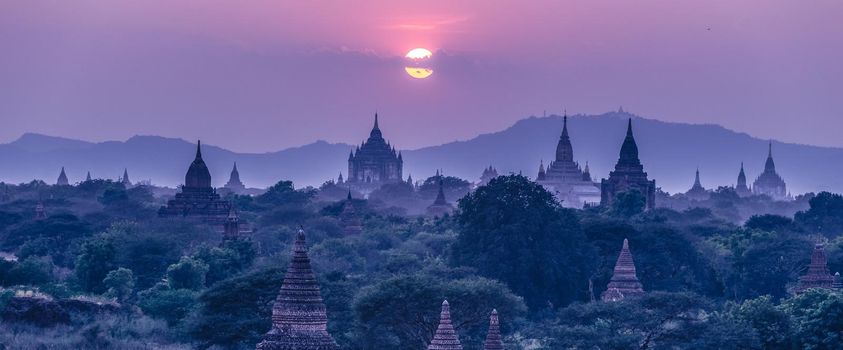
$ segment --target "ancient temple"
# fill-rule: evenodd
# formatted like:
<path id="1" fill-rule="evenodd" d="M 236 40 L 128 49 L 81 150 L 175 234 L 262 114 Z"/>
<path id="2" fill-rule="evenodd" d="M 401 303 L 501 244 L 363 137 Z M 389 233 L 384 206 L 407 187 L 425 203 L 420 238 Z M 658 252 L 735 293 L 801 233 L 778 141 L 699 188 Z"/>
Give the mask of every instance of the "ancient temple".
<path id="1" fill-rule="evenodd" d="M 440 217 L 453 212 L 454 208 L 452 204 L 448 203 L 445 197 L 442 179 L 441 180 L 441 176 L 439 182 L 439 187 L 437 196 L 435 200 L 431 205 L 427 207 L 427 214 L 434 217 Z"/>
<path id="2" fill-rule="evenodd" d="M 239 171 L 238 171 L 236 162 L 235 162 L 228 181 L 224 186 L 224 188 L 231 192 L 237 194 L 243 194 L 246 188 L 240 179 Z"/>
<path id="3" fill-rule="evenodd" d="M 88 171 L 86 177 L 85 181 L 87 182 L 88 181 L 92 181 L 92 180 L 91 176 L 90 171 Z"/>
<path id="4" fill-rule="evenodd" d="M 638 155 L 638 149 L 633 135 L 630 118 L 628 122 L 628 126 L 625 138 L 621 147 L 619 159 L 615 166 L 615 170 L 611 172 L 608 179 L 603 179 L 601 183 L 601 206 L 608 206 L 612 205 L 618 193 L 624 192 L 632 190 L 636 190 L 642 194 L 646 200 L 646 208 L 651 209 L 655 207 L 655 191 L 656 187 L 655 180 L 648 180 L 647 173 L 643 171 L 643 166 L 640 161 Z"/>
<path id="5" fill-rule="evenodd" d="M 280 291 L 272 308 L 272 328 L 256 346 L 256 350 L 339 350 L 338 346 L 327 330 L 327 320 L 326 307 L 321 296 L 320 290 L 307 253 L 307 249 L 303 230 L 299 230 L 294 244 L 291 261 L 288 267 Z"/>
<path id="6" fill-rule="evenodd" d="M 764 170 L 756 179 L 753 184 L 752 189 L 753 193 L 759 195 L 766 195 L 775 200 L 785 200 L 789 199 L 784 180 L 777 174 L 772 156 L 772 143 L 770 142 L 768 146 L 768 156 L 766 160 Z"/>
<path id="7" fill-rule="evenodd" d="M 479 186 L 483 186 L 487 184 L 494 178 L 498 176 L 498 173 L 496 169 L 490 165 L 490 166 L 484 169 L 481 175 L 480 179 Z"/>
<path id="8" fill-rule="evenodd" d="M 378 124 L 378 115 L 375 114 L 374 125 L 367 140 L 349 154 L 348 163 L 348 177 L 346 181 L 350 188 L 363 192 L 368 193 L 386 183 L 394 183 L 403 181 L 403 159 L 401 153 L 396 151 L 384 138 Z"/>
<path id="9" fill-rule="evenodd" d="M 343 210 L 340 215 L 340 219 L 343 227 L 343 231 L 345 235 L 357 235 L 362 233 L 362 221 L 355 211 L 350 190 L 349 190 L 347 198 L 343 206 Z"/>
<path id="10" fill-rule="evenodd" d="M 490 321 L 488 333 L 483 346 L 483 350 L 504 350 L 502 339 L 500 331 L 500 327 L 498 315 L 496 309 L 493 309 L 490 316 Z"/>
<path id="11" fill-rule="evenodd" d="M 129 176 L 127 170 L 127 168 L 124 168 L 124 172 L 122 177 L 120 181 L 126 188 L 128 188 L 132 186 L 132 182 L 130 181 Z"/>
<path id="12" fill-rule="evenodd" d="M 230 204 L 229 214 L 223 226 L 223 235 L 222 237 L 223 241 L 242 239 L 248 238 L 249 231 L 243 229 L 238 212 L 233 204 Z"/>
<path id="13" fill-rule="evenodd" d="M 573 150 L 567 127 L 567 116 L 563 116 L 563 128 L 556 147 L 555 159 L 549 163 L 547 167 L 541 161 L 537 178 L 537 182 L 550 192 L 554 194 L 564 207 L 575 208 L 582 208 L 588 204 L 597 204 L 600 200 L 600 190 L 590 179 L 586 180 L 586 174 L 578 163 L 574 161 Z"/>
<path id="14" fill-rule="evenodd" d="M 228 202 L 221 200 L 219 195 L 211 185 L 211 175 L 202 157 L 201 150 L 201 141 L 197 145 L 196 155 L 185 176 L 185 183 L 180 192 L 176 194 L 174 199 L 169 200 L 166 206 L 162 206 L 158 212 L 159 217 L 190 217 L 199 219 L 210 224 L 224 225 L 228 217 L 230 206 Z"/>
<path id="15" fill-rule="evenodd" d="M 337 185 L 343 185 L 345 182 L 342 173 L 340 172 L 337 179 Z"/>
<path id="16" fill-rule="evenodd" d="M 65 170 L 63 166 L 61 169 L 60 175 L 59 175 L 57 180 L 56 185 L 61 186 L 65 186 L 69 185 L 69 182 L 65 172 Z"/>
<path id="17" fill-rule="evenodd" d="M 751 196 L 752 192 L 747 186 L 746 177 L 744 170 L 743 162 L 741 162 L 741 167 L 738 175 L 737 182 L 735 189 L 736 193 L 741 197 Z"/>
<path id="18" fill-rule="evenodd" d="M 827 258 L 823 244 L 816 244 L 811 257 L 811 262 L 808 267 L 806 274 L 800 277 L 796 292 L 801 293 L 808 289 L 812 288 L 833 289 L 835 286 L 835 277 L 831 274 L 827 264 Z"/>
<path id="19" fill-rule="evenodd" d="M 631 252 L 630 252 L 627 239 L 624 239 L 622 248 L 614 268 L 613 274 L 607 286 L 607 290 L 602 293 L 601 298 L 604 301 L 617 301 L 626 298 L 640 296 L 645 293 L 642 286 L 637 277 L 636 270 Z"/>
<path id="20" fill-rule="evenodd" d="M 440 321 L 433 339 L 432 340 L 427 349 L 430 350 L 463 350 L 457 335 L 451 322 L 448 302 L 443 300 L 440 316 Z"/>
<path id="21" fill-rule="evenodd" d="M 709 192 L 702 186 L 700 180 L 699 169 L 697 169 L 695 175 L 695 180 L 692 186 L 685 194 L 688 198 L 692 200 L 699 201 L 707 200 L 710 196 Z"/>

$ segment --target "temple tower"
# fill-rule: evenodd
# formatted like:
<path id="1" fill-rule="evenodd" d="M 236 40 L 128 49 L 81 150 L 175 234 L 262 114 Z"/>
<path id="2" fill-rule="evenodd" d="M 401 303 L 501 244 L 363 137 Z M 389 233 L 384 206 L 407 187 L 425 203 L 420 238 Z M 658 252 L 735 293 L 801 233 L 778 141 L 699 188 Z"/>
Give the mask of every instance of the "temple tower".
<path id="1" fill-rule="evenodd" d="M 132 182 L 130 181 L 129 176 L 127 170 L 127 168 L 124 168 L 124 172 L 120 182 L 124 185 L 124 187 L 128 188 L 132 186 Z"/>
<path id="2" fill-rule="evenodd" d="M 786 184 L 779 174 L 777 174 L 772 156 L 772 141 L 768 145 L 768 156 L 765 162 L 764 170 L 753 183 L 752 190 L 754 194 L 762 195 L 766 195 L 775 200 L 785 200 L 790 199 L 786 189 Z"/>
<path id="3" fill-rule="evenodd" d="M 801 293 L 808 289 L 812 288 L 833 289 L 835 282 L 835 277 L 831 274 L 827 265 L 827 258 L 823 244 L 816 244 L 811 257 L 811 262 L 808 267 L 806 274 L 800 277 L 798 286 L 796 292 Z"/>
<path id="4" fill-rule="evenodd" d="M 229 180 L 223 187 L 235 194 L 241 194 L 246 190 L 245 186 L 240 179 L 239 171 L 238 171 L 236 162 L 235 162 L 231 171 Z"/>
<path id="5" fill-rule="evenodd" d="M 624 239 L 622 248 L 613 271 L 613 275 L 608 284 L 607 289 L 601 296 L 602 301 L 617 301 L 626 298 L 640 296 L 645 293 L 642 286 L 637 277 L 636 270 L 631 252 L 630 252 L 627 239 Z"/>
<path id="6" fill-rule="evenodd" d="M 91 176 L 90 171 L 88 171 L 86 177 L 86 181 L 85 179 L 86 183 L 88 181 L 92 181 L 92 180 Z"/>
<path id="7" fill-rule="evenodd" d="M 443 181 L 440 176 L 439 183 L 439 188 L 437 196 L 435 200 L 431 205 L 427 207 L 427 211 L 428 215 L 436 217 L 440 217 L 450 213 L 454 210 L 454 206 L 447 202 L 445 197 L 443 185 Z"/>
<path id="8" fill-rule="evenodd" d="M 195 156 L 185 176 L 185 183 L 180 192 L 176 194 L 174 199 L 169 200 L 166 206 L 162 206 L 158 211 L 159 217 L 196 217 L 207 223 L 224 226 L 230 210 L 230 203 L 222 200 L 211 185 L 211 175 L 202 157 L 201 148 L 201 142 L 198 142 Z"/>
<path id="9" fill-rule="evenodd" d="M 343 226 L 343 231 L 345 235 L 357 235 L 362 233 L 362 221 L 356 213 L 353 203 L 350 189 L 345 202 L 340 217 L 340 219 Z"/>
<path id="10" fill-rule="evenodd" d="M 692 186 L 685 194 L 690 200 L 700 201 L 708 199 L 710 195 L 706 189 L 702 186 L 700 180 L 699 169 L 697 169 L 695 175 L 695 180 Z"/>
<path id="11" fill-rule="evenodd" d="M 348 177 L 346 181 L 350 187 L 366 193 L 378 188 L 384 183 L 395 183 L 403 181 L 403 156 L 383 138 L 383 134 L 379 128 L 378 115 L 375 114 L 374 125 L 367 140 L 349 154 L 348 163 Z"/>
<path id="12" fill-rule="evenodd" d="M 493 309 L 490 316 L 490 321 L 488 333 L 483 346 L 483 350 L 504 350 L 500 328 L 498 314 L 496 309 Z"/>
<path id="13" fill-rule="evenodd" d="M 574 161 L 573 149 L 567 126 L 567 115 L 563 115 L 563 127 L 559 138 L 557 142 L 554 159 L 545 167 L 542 160 L 539 169 L 539 173 L 536 178 L 536 182 L 555 195 L 564 207 L 573 208 L 581 208 L 589 204 L 595 204 L 600 201 L 600 191 L 590 179 L 590 175 L 585 174 L 579 164 Z"/>
<path id="14" fill-rule="evenodd" d="M 440 316 L 440 321 L 433 339 L 432 340 L 427 349 L 430 350 L 461 350 L 463 349 L 460 343 L 457 335 L 451 322 L 448 300 L 443 301 Z"/>
<path id="15" fill-rule="evenodd" d="M 618 193 L 635 190 L 641 193 L 644 197 L 646 201 L 646 208 L 651 209 L 655 207 L 655 180 L 648 180 L 647 173 L 643 171 L 643 166 L 639 160 L 637 145 L 633 135 L 630 117 L 628 121 L 628 126 L 625 138 L 621 147 L 619 159 L 615 166 L 615 170 L 611 172 L 608 179 L 603 179 L 601 183 L 601 205 L 606 206 L 612 205 Z"/>
<path id="16" fill-rule="evenodd" d="M 229 214 L 224 225 L 223 240 L 232 240 L 240 238 L 240 230 L 239 215 L 233 204 L 230 204 Z"/>
<path id="17" fill-rule="evenodd" d="M 61 186 L 65 186 L 69 185 L 69 182 L 65 172 L 65 168 L 63 167 L 62 166 L 60 173 L 60 174 L 57 179 L 56 185 Z"/>
<path id="18" fill-rule="evenodd" d="M 303 230 L 299 230 L 293 247 L 292 258 L 283 281 L 280 292 L 273 306 L 272 315 L 272 328 L 257 345 L 256 350 L 339 350 L 338 346 L 327 330 L 327 321 L 326 308 L 321 296 L 320 290 L 307 253 L 307 249 Z"/>
<path id="19" fill-rule="evenodd" d="M 737 180 L 737 183 L 735 189 L 736 193 L 741 197 L 745 197 L 752 194 L 751 190 L 747 187 L 746 176 L 744 170 L 744 165 L 741 161 L 741 165 Z"/>
<path id="20" fill-rule="evenodd" d="M 496 169 L 490 165 L 488 168 L 485 168 L 481 175 L 480 180 L 479 186 L 482 186 L 487 184 L 494 178 L 498 176 L 498 173 Z"/>

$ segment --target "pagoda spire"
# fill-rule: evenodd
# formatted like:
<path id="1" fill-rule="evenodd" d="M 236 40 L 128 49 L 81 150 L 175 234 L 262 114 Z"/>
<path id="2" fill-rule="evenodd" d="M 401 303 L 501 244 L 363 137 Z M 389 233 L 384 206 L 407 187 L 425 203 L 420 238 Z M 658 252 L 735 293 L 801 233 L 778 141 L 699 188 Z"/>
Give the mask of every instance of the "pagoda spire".
<path id="1" fill-rule="evenodd" d="M 618 165 L 623 166 L 640 166 L 640 161 L 638 155 L 638 150 L 636 142 L 633 133 L 632 129 L 631 118 L 629 118 L 628 123 L 627 132 L 620 151 L 620 156 L 618 161 Z"/>
<path id="2" fill-rule="evenodd" d="M 556 155 L 555 160 L 558 162 L 573 162 L 573 151 L 567 127 L 567 115 L 563 116 L 563 129 L 558 142 L 556 150 Z"/>
<path id="3" fill-rule="evenodd" d="M 257 345 L 256 350 L 338 350 L 339 347 L 327 331 L 327 321 L 326 308 L 320 293 L 319 287 L 308 256 L 304 231 L 300 229 L 297 234 L 292 253 L 292 258 L 283 281 L 280 292 L 273 306 L 272 315 L 272 328 Z"/>
<path id="4" fill-rule="evenodd" d="M 439 181 L 439 187 L 437 197 L 434 202 L 434 205 L 448 205 L 447 201 L 445 197 L 443 186 L 443 181 L 441 178 Z"/>
<path id="5" fill-rule="evenodd" d="M 497 310 L 493 309 L 490 316 L 490 320 L 488 333 L 483 346 L 483 350 L 504 350 L 500 329 L 498 314 Z"/>
<path id="6" fill-rule="evenodd" d="M 832 289 L 835 283 L 835 277 L 831 274 L 827 264 L 828 260 L 825 251 L 824 244 L 820 243 L 816 243 L 811 258 L 811 262 L 808 267 L 806 274 L 800 277 L 797 289 L 797 293 L 801 293 L 808 289 L 813 288 Z"/>
<path id="7" fill-rule="evenodd" d="M 451 322 L 448 300 L 443 301 L 440 316 L 440 321 L 433 339 L 432 340 L 427 349 L 430 350 L 461 350 L 463 349 L 460 343 L 457 335 Z"/>
<path id="8" fill-rule="evenodd" d="M 695 181 L 693 186 L 696 187 L 702 187 L 700 181 L 699 168 L 697 167 L 695 175 Z"/>
<path id="9" fill-rule="evenodd" d="M 126 186 L 131 186 L 132 183 L 131 182 L 129 179 L 129 174 L 128 176 L 127 168 L 124 168 L 124 172 L 121 181 L 121 183 Z"/>
<path id="10" fill-rule="evenodd" d="M 61 186 L 68 185 L 69 185 L 69 182 L 65 172 L 65 169 L 62 165 L 61 169 L 60 174 L 57 180 L 56 184 Z"/>
<path id="11" fill-rule="evenodd" d="M 198 140 L 197 143 L 197 147 L 195 159 L 198 160 L 202 160 L 201 147 L 201 140 Z"/>
<path id="12" fill-rule="evenodd" d="M 92 180 L 91 176 L 90 171 L 88 171 L 86 177 L 86 181 L 90 181 Z"/>
<path id="13" fill-rule="evenodd" d="M 608 284 L 607 289 L 601 296 L 602 301 L 617 301 L 629 297 L 639 296 L 644 294 L 642 286 L 637 277 L 633 258 L 629 248 L 628 240 L 624 239 L 622 248 L 613 271 L 613 275 Z"/>
<path id="14" fill-rule="evenodd" d="M 769 141 L 768 146 L 768 158 L 766 159 L 764 172 L 767 173 L 775 173 L 775 166 L 774 161 L 772 155 L 772 141 Z"/>

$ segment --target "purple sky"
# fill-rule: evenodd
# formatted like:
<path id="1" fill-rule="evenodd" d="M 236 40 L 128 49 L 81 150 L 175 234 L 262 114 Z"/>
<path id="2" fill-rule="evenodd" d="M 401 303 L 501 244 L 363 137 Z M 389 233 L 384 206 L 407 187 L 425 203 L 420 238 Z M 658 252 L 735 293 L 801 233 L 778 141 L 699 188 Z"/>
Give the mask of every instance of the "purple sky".
<path id="1" fill-rule="evenodd" d="M 8 142 L 29 131 L 95 141 L 127 138 L 138 133 L 197 139 L 239 151 L 269 151 L 322 139 L 356 144 L 368 135 L 373 111 L 380 111 L 383 132 L 400 148 L 416 148 L 499 130 L 528 115 L 560 112 L 564 105 L 570 113 L 601 113 L 623 105 L 628 111 L 660 120 L 718 124 L 759 137 L 809 144 L 843 146 L 839 133 L 843 123 L 843 1 L 622 1 L 532 1 L 519 3 L 499 1 L 224 1 L 220 0 L 68 1 L 29 0 L 0 2 L 0 142 Z M 416 46 L 435 51 L 431 64 L 435 74 L 426 80 L 413 79 L 405 74 L 403 54 Z"/>

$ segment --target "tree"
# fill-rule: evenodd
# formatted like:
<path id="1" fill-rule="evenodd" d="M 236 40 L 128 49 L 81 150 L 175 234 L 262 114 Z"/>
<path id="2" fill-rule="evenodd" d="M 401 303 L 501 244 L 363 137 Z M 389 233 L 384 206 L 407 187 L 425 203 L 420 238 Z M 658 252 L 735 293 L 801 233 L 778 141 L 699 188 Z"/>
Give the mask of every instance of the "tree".
<path id="1" fill-rule="evenodd" d="M 822 234 L 831 237 L 839 236 L 843 230 L 843 196 L 826 192 L 821 192 L 809 200 L 809 210 L 796 213 L 795 218 L 795 222 L 803 226 L 807 232 Z"/>
<path id="2" fill-rule="evenodd" d="M 448 300 L 451 307 L 452 321 L 464 344 L 481 343 L 487 329 L 489 313 L 493 309 L 498 309 L 505 331 L 519 318 L 525 314 L 526 309 L 521 299 L 513 294 L 500 282 L 478 277 L 471 277 L 449 281 L 423 274 L 394 277 L 365 288 L 359 292 L 354 301 L 354 309 L 363 328 L 360 341 L 364 343 L 366 348 L 400 349 L 423 348 L 430 342 L 439 322 L 440 306 L 443 300 Z"/>
<path id="3" fill-rule="evenodd" d="M 167 285 L 162 283 L 143 291 L 138 294 L 138 305 L 144 313 L 150 316 L 166 320 L 170 326 L 176 325 L 193 310 L 197 293 L 188 289 L 172 289 Z"/>
<path id="4" fill-rule="evenodd" d="M 754 215 L 745 223 L 745 227 L 749 229 L 754 229 L 766 231 L 777 231 L 790 229 L 794 221 L 789 218 L 777 215 L 767 214 L 763 215 Z"/>
<path id="5" fill-rule="evenodd" d="M 762 297 L 747 300 L 739 304 L 730 304 L 727 306 L 732 317 L 751 326 L 758 335 L 764 349 L 769 349 L 773 350 L 778 349 L 786 350 L 791 348 L 791 338 L 793 334 L 791 326 L 790 316 L 774 304 L 770 296 L 762 296 Z"/>
<path id="6" fill-rule="evenodd" d="M 460 200 L 457 221 L 459 226 L 457 239 L 452 248 L 452 260 L 455 264 L 474 267 L 481 276 L 497 279 L 504 282 L 519 295 L 523 296 L 530 309 L 537 310 L 552 305 L 565 305 L 575 300 L 585 300 L 589 274 L 594 255 L 586 241 L 577 219 L 571 210 L 562 209 L 551 194 L 542 187 L 522 176 L 511 175 L 497 177 Z"/>
<path id="7" fill-rule="evenodd" d="M 121 302 L 127 301 L 132 295 L 134 288 L 134 283 L 132 271 L 121 267 L 108 273 L 103 281 L 103 283 L 107 289 L 106 296 L 114 298 Z"/>
<path id="8" fill-rule="evenodd" d="M 115 261 L 116 252 L 111 239 L 107 237 L 100 236 L 87 240 L 82 246 L 76 264 L 75 273 L 80 285 L 84 291 L 97 293 L 100 294 L 105 292 L 104 279 L 109 272 L 117 268 Z"/>
<path id="9" fill-rule="evenodd" d="M 201 260 L 185 256 L 180 259 L 178 263 L 171 265 L 167 270 L 167 281 L 171 289 L 185 289 L 197 291 L 204 287 L 206 275 L 209 270 L 209 266 Z"/>
<path id="10" fill-rule="evenodd" d="M 621 192 L 616 195 L 612 205 L 612 212 L 623 217 L 631 217 L 638 214 L 643 213 L 646 207 L 646 199 L 638 190 L 631 190 L 629 191 Z"/>
<path id="11" fill-rule="evenodd" d="M 836 292 L 824 289 L 810 289 L 805 292 L 783 302 L 780 308 L 791 316 L 795 330 L 795 341 L 800 349 L 838 349 L 843 340 L 843 296 Z"/>

